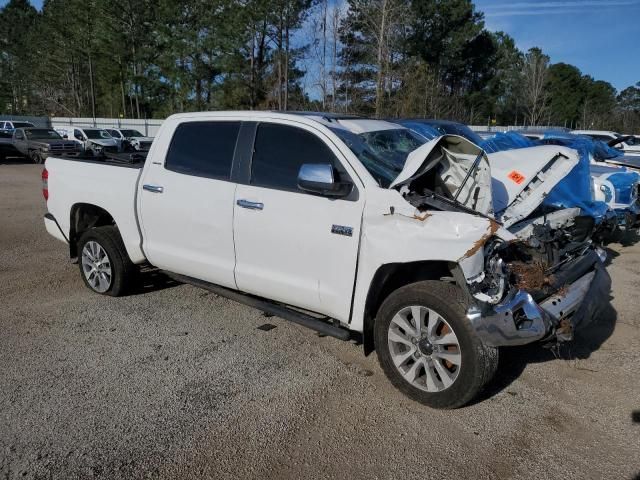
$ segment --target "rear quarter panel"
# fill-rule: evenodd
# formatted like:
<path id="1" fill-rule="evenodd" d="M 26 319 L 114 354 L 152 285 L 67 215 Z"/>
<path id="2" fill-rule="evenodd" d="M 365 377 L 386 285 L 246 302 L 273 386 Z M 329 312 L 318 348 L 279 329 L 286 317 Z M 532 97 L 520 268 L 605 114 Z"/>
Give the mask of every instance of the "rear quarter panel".
<path id="1" fill-rule="evenodd" d="M 137 184 L 141 169 L 88 162 L 48 157 L 45 166 L 49 175 L 48 182 L 49 198 L 47 202 L 48 210 L 55 218 L 68 239 L 71 228 L 71 210 L 74 205 L 83 203 L 97 206 L 108 212 L 113 218 L 119 230 L 130 258 L 135 263 L 142 263 L 145 258 L 140 246 L 141 240 L 136 215 L 135 201 Z"/>

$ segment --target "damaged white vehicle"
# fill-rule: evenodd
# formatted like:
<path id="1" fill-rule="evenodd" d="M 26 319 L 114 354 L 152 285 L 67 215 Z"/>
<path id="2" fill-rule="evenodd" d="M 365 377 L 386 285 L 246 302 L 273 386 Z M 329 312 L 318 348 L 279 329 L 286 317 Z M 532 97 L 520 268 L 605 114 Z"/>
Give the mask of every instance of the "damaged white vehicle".
<path id="1" fill-rule="evenodd" d="M 406 129 L 387 122 L 323 114 L 288 114 L 268 112 L 210 112 L 172 116 L 164 122 L 144 163 L 135 155 L 129 163 L 48 157 L 43 175 L 46 202 L 45 227 L 53 236 L 67 243 L 86 285 L 96 293 L 117 296 L 131 288 L 138 265 L 151 264 L 174 277 L 337 338 L 362 340 L 367 354 L 375 348 L 383 370 L 393 384 L 410 397 L 432 407 L 451 408 L 467 404 L 495 374 L 499 347 L 542 341 L 553 342 L 571 339 L 574 329 L 588 323 L 607 302 L 610 280 L 589 238 L 590 226 L 581 223 L 578 211 L 539 212 L 543 196 L 577 161 L 570 150 L 549 146 L 538 168 L 525 171 L 510 170 L 508 152 L 504 154 L 504 185 L 493 179 L 485 154 L 462 137 L 444 136 L 423 146 L 424 139 Z"/>

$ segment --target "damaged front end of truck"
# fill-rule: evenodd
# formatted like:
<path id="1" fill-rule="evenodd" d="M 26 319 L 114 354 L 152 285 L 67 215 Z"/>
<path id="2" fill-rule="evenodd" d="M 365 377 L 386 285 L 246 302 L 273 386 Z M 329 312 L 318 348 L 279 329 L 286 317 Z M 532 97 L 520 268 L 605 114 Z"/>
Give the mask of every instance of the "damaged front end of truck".
<path id="1" fill-rule="evenodd" d="M 421 218 L 433 211 L 467 213 L 484 219 L 487 228 L 468 248 L 453 268 L 455 280 L 467 294 L 469 301 L 468 318 L 485 344 L 496 347 L 522 345 L 537 341 L 560 342 L 572 340 L 574 332 L 592 321 L 608 303 L 611 280 L 604 267 L 605 253 L 593 244 L 591 238 L 594 228 L 592 217 L 583 217 L 579 208 L 552 210 L 542 207 L 545 196 L 575 165 L 578 159 L 571 150 L 560 147 L 540 147 L 535 158 L 521 164 L 490 165 L 485 153 L 474 144 L 458 136 L 443 136 L 424 145 L 410 154 L 403 170 L 391 185 L 416 209 L 415 218 Z"/>

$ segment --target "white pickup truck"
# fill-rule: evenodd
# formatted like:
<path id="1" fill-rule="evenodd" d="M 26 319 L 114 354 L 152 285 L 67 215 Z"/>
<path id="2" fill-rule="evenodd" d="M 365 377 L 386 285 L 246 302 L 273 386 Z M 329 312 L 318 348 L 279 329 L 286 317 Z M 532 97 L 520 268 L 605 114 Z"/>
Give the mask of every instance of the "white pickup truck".
<path id="1" fill-rule="evenodd" d="M 544 194 L 578 162 L 573 151 L 553 146 L 539 147 L 539 162 L 530 159 L 522 169 L 512 167 L 518 152 L 506 152 L 490 166 L 483 151 L 462 137 L 444 136 L 427 143 L 423 137 L 393 123 L 338 115 L 259 112 L 212 112 L 174 115 L 164 122 L 144 162 L 129 164 L 106 160 L 47 158 L 43 175 L 43 190 L 48 210 L 44 222 L 49 233 L 66 243 L 86 285 L 95 292 L 114 296 L 124 294 L 134 281 L 137 265 L 150 263 L 178 280 L 194 284 L 334 337 L 362 341 L 367 355 L 375 348 L 383 370 L 393 384 L 410 397 L 432 407 L 453 408 L 469 402 L 496 372 L 499 347 L 572 339 L 573 329 L 587 324 L 607 302 L 611 282 L 589 237 L 592 226 L 575 209 L 539 212 Z M 504 177 L 504 183 L 491 178 L 491 171 Z"/>

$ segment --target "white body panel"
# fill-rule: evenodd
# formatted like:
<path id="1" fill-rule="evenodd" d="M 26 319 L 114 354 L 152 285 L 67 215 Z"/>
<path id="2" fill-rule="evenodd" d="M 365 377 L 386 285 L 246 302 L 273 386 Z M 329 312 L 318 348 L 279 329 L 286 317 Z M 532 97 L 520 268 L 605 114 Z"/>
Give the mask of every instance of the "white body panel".
<path id="1" fill-rule="evenodd" d="M 329 199 L 302 193 L 294 193 L 244 185 L 237 185 L 236 200 L 243 199 L 264 204 L 264 210 L 253 210 L 235 206 L 234 233 L 236 241 L 236 280 L 240 290 L 321 313 L 348 323 L 351 296 L 355 277 L 363 202 L 362 198 L 356 202 Z M 352 229 L 352 236 L 332 234 L 332 225 L 341 225 Z"/>
<path id="2" fill-rule="evenodd" d="M 236 288 L 234 277 L 235 253 L 233 239 L 233 201 L 236 185 L 230 182 L 191 176 L 166 170 L 159 166 L 152 165 L 144 174 L 143 184 L 159 185 L 164 186 L 164 192 L 160 194 L 140 189 L 140 217 L 144 240 L 143 247 L 149 262 L 160 268 L 214 283 L 230 288 Z"/>
<path id="3" fill-rule="evenodd" d="M 85 203 L 103 208 L 115 219 L 130 258 L 137 264 L 147 260 L 158 267 L 331 316 L 356 331 L 362 331 L 365 305 L 371 281 L 379 268 L 386 264 L 435 260 L 458 265 L 467 281 L 471 282 L 483 275 L 484 261 L 483 245 L 493 234 L 508 242 L 516 238 L 492 220 L 470 214 L 438 211 L 419 214 L 396 190 L 381 188 L 347 146 L 328 127 L 333 124 L 298 116 L 265 112 L 209 112 L 171 116 L 161 127 L 142 170 L 97 163 L 49 158 L 45 164 L 49 174 L 49 199 L 47 206 L 68 238 L 70 227 L 70 212 L 74 204 Z M 358 198 L 335 200 L 309 194 L 270 189 L 180 174 L 164 169 L 164 159 L 176 127 L 182 122 L 190 120 L 234 120 L 283 123 L 311 131 L 329 147 L 348 172 L 358 191 Z M 236 206 L 238 199 L 263 203 L 263 210 L 250 210 Z M 351 228 L 351 236 L 332 232 L 333 225 Z M 162 194 L 144 191 L 143 185 L 162 186 Z"/>
<path id="4" fill-rule="evenodd" d="M 135 202 L 136 187 L 140 169 L 61 159 L 48 157 L 45 164 L 49 174 L 48 184 L 49 196 L 47 203 L 48 210 L 54 215 L 65 235 L 69 239 L 72 206 L 83 203 L 102 208 L 112 216 L 120 232 L 129 256 L 134 263 L 141 263 L 146 259 L 140 247 L 141 240 L 137 224 Z"/>
<path id="5" fill-rule="evenodd" d="M 353 303 L 353 313 L 350 326 L 353 330 L 362 331 L 367 296 L 371 282 L 379 268 L 387 264 L 396 263 L 405 263 L 429 260 L 449 262 L 459 265 L 468 279 L 481 272 L 484 258 L 482 248 L 476 248 L 480 239 L 488 239 L 493 233 L 506 241 L 516 239 L 511 233 L 486 218 L 461 213 L 434 211 L 424 215 L 419 215 L 412 206 L 407 203 L 397 191 L 377 188 L 368 191 L 362 225 L 362 234 L 356 286 Z M 394 206 L 394 214 L 390 214 L 390 208 Z"/>

